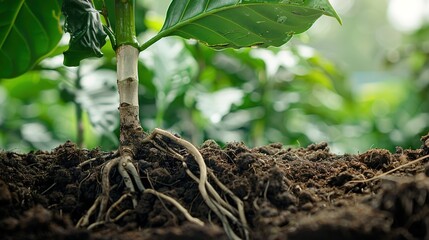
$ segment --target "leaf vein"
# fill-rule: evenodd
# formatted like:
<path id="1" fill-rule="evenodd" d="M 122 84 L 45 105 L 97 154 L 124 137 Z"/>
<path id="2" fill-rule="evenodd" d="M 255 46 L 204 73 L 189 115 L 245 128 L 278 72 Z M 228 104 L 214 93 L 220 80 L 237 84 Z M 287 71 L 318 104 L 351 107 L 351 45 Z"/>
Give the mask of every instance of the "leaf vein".
<path id="1" fill-rule="evenodd" d="M 193 0 L 188 0 L 188 1 L 185 6 L 183 10 L 179 19 L 178 18 L 178 22 L 181 22 L 184 16 L 185 12 L 186 12 L 190 2 L 191 1 Z"/>
<path id="2" fill-rule="evenodd" d="M 9 36 L 9 34 L 13 27 L 17 17 L 19 14 L 21 8 L 25 1 L 26 0 L 21 0 L 21 1 L 18 8 L 17 9 L 16 13 L 13 18 L 11 22 L 10 26 L 6 31 L 6 33 L 5 38 L 1 39 L 0 40 L 0 47 L 1 49 L 3 45 L 6 40 L 7 36 Z"/>

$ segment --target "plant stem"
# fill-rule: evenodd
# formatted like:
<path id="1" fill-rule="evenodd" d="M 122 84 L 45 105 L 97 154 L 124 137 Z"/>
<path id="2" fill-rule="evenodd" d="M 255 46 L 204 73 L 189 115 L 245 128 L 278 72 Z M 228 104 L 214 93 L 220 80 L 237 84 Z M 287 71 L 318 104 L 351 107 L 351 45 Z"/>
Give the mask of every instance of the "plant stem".
<path id="1" fill-rule="evenodd" d="M 129 45 L 123 45 L 118 48 L 116 52 L 117 62 L 117 66 L 118 88 L 120 96 L 120 104 L 123 105 L 123 104 L 135 106 L 139 106 L 138 99 L 138 71 L 137 67 L 139 50 Z"/>
<path id="2" fill-rule="evenodd" d="M 120 104 L 119 108 L 120 116 L 120 141 L 121 147 L 129 146 L 133 146 L 132 142 L 136 132 L 141 132 L 139 116 L 138 87 L 138 59 L 139 51 L 136 42 L 135 29 L 134 0 L 115 0 L 116 22 L 116 36 L 118 47 L 116 50 L 117 64 L 117 81 L 120 98 Z"/>
<path id="3" fill-rule="evenodd" d="M 116 28 L 115 26 L 116 35 L 116 39 L 118 46 L 123 45 L 131 45 L 138 48 L 138 44 L 136 36 L 135 23 L 135 0 L 115 0 Z"/>
<path id="4" fill-rule="evenodd" d="M 77 138 L 76 140 L 78 147 L 82 148 L 81 147 L 83 146 L 84 136 L 83 115 L 83 110 L 81 104 L 76 101 L 76 110 L 77 130 Z M 77 78 L 75 84 L 75 86 L 78 91 L 82 89 L 81 82 L 81 67 L 78 67 L 77 72 Z"/>
<path id="5" fill-rule="evenodd" d="M 138 74 L 137 70 L 138 56 L 139 52 L 138 49 L 130 45 L 122 45 L 116 50 L 117 60 L 117 67 L 118 87 L 120 98 L 120 105 L 119 109 L 120 113 L 120 141 L 121 145 L 128 145 L 128 141 L 130 137 L 130 131 L 141 129 L 140 125 L 139 116 L 138 87 Z"/>

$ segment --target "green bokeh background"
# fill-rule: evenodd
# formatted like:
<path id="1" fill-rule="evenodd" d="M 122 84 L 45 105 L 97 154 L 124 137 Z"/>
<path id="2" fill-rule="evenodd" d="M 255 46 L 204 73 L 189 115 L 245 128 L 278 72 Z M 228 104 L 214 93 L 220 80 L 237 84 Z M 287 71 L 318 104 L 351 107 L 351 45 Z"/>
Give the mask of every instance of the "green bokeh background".
<path id="1" fill-rule="evenodd" d="M 306 33 L 295 37 L 293 41 L 280 48 L 215 51 L 191 41 L 187 41 L 177 38 L 168 38 L 159 42 L 140 55 L 140 97 L 142 126 L 148 131 L 155 127 L 161 127 L 180 134 L 197 145 L 210 138 L 222 143 L 233 141 L 243 141 L 249 146 L 257 146 L 277 142 L 294 147 L 305 146 L 314 142 L 327 141 L 335 153 L 357 153 L 373 148 L 386 148 L 395 152 L 395 147 L 416 148 L 420 146 L 419 138 L 428 132 L 429 112 L 429 102 L 426 98 L 429 84 L 429 19 L 416 30 L 405 32 L 397 30 L 387 18 L 388 1 L 356 0 L 352 1 L 333 1 L 333 5 L 338 11 L 343 21 L 343 26 L 338 25 L 334 19 L 323 17 Z M 15 79 L 0 79 L 0 149 L 24 152 L 37 149 L 49 150 L 68 140 L 78 142 L 79 128 L 83 138 L 82 146 L 88 148 L 100 147 L 104 150 L 112 150 L 117 147 L 118 125 L 117 98 L 114 53 L 107 45 L 103 50 L 106 57 L 102 59 L 85 60 L 80 68 L 69 68 L 62 66 L 62 56 L 58 55 L 41 62 L 31 71 Z M 146 39 L 161 28 L 168 1 L 164 0 L 138 1 L 138 29 L 140 41 Z M 60 43 L 60 52 L 67 40 Z"/>

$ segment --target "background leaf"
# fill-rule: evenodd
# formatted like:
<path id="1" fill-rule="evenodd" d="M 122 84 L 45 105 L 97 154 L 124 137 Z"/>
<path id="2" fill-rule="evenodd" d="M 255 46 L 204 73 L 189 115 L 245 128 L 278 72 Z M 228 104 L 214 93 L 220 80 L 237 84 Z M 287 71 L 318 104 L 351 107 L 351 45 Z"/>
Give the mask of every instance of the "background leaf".
<path id="1" fill-rule="evenodd" d="M 202 0 L 198 1 L 190 0 L 173 0 L 167 13 L 167 17 L 159 36 L 177 35 L 189 39 L 196 39 L 211 47 L 219 49 L 228 47 L 237 48 L 255 46 L 265 47 L 282 45 L 290 40 L 294 34 L 302 33 L 311 27 L 314 22 L 322 15 L 326 15 L 334 17 L 341 22 L 338 16 L 330 4 L 328 0 L 274 0 L 267 1 L 255 0 L 228 0 L 224 1 L 212 0 Z"/>
<path id="2" fill-rule="evenodd" d="M 24 73 L 30 69 L 40 60 L 54 49 L 62 36 L 62 32 L 60 24 L 60 6 L 58 0 L 48 0 L 41 2 L 34 0 L 6 0 L 0 2 L 0 78 L 12 78 Z"/>
<path id="3" fill-rule="evenodd" d="M 214 123 L 219 123 L 224 116 L 231 112 L 232 105 L 241 105 L 244 94 L 242 90 L 234 88 L 225 88 L 213 93 L 198 93 L 197 98 L 196 108 L 209 120 Z"/>
<path id="4" fill-rule="evenodd" d="M 331 0 L 346 23 L 341 27 L 330 18 L 319 19 L 311 29 L 281 48 L 257 49 L 244 48 L 239 50 L 229 49 L 218 51 L 192 41 L 175 40 L 183 43 L 184 53 L 191 53 L 198 65 L 197 76 L 193 76 L 190 84 L 176 85 L 168 91 L 176 92 L 176 97 L 166 108 L 161 126 L 176 133 L 198 145 L 208 139 L 215 139 L 219 144 L 232 141 L 242 141 L 248 146 L 258 146 L 269 143 L 278 142 L 296 147 L 322 141 L 328 141 L 331 151 L 338 153 L 355 153 L 365 151 L 370 148 L 386 148 L 394 152 L 401 146 L 405 148 L 418 148 L 422 145 L 418 138 L 428 132 L 429 106 L 427 99 L 429 88 L 429 20 L 426 16 L 417 29 L 405 32 L 395 31 L 397 24 L 389 23 L 388 10 L 393 8 L 394 3 L 407 1 Z M 50 149 L 67 140 L 76 141 L 77 119 L 76 106 L 85 104 L 72 96 L 64 96 L 57 90 L 66 84 L 72 86 L 76 77 L 76 68 L 67 68 L 62 66 L 62 53 L 65 49 L 56 48 L 50 55 L 57 65 L 47 65 L 45 60 L 25 74 L 13 79 L 0 79 L 0 149 L 24 152 L 37 149 Z M 142 126 L 146 131 L 160 125 L 155 124 L 159 106 L 158 89 L 152 81 L 155 71 L 140 60 L 139 65 L 139 97 Z M 89 148 L 100 146 L 104 150 L 114 150 L 119 146 L 105 134 L 119 134 L 117 123 L 115 131 L 103 127 L 100 135 L 90 113 L 84 112 L 82 121 L 84 126 L 84 147 Z M 216 123 L 217 117 L 208 111 L 203 95 L 216 96 L 218 92 L 225 93 L 224 89 L 240 89 L 242 101 L 224 102 L 229 108 L 229 113 L 220 112 L 222 119 Z M 148 26 L 153 31 L 160 31 L 166 9 L 172 0 L 142 1 L 151 13 L 139 19 L 141 23 L 157 22 Z M 104 57 L 81 64 L 83 68 L 90 62 L 98 62 L 96 67 L 88 72 L 98 72 L 97 81 L 83 80 L 91 83 L 104 82 L 106 70 L 115 70 L 115 52 L 106 44 L 102 50 Z M 416 11 L 398 7 L 400 13 L 395 18 L 419 15 Z M 164 55 L 171 54 L 171 49 L 167 44 L 156 51 Z M 106 86 L 112 98 L 116 98 L 118 93 Z M 92 92 L 93 88 L 83 86 L 82 91 Z M 106 112 L 97 112 L 102 116 Z M 140 35 L 142 40 L 147 36 Z M 226 92 L 233 96 L 234 92 Z"/>
<path id="5" fill-rule="evenodd" d="M 156 97 L 157 113 L 156 118 L 157 126 L 161 125 L 164 118 L 164 114 L 171 103 L 175 100 L 177 96 L 183 93 L 196 75 L 198 66 L 195 60 L 190 53 L 186 49 L 182 40 L 173 38 L 165 38 L 158 42 L 150 48 L 140 54 L 140 58 L 148 69 L 152 71 L 153 75 L 152 81 L 156 89 Z"/>
<path id="6" fill-rule="evenodd" d="M 74 100 L 82 106 L 82 107 L 88 114 L 89 119 L 96 131 L 109 137 L 112 141 L 116 142 L 117 139 L 113 131 L 119 126 L 119 113 L 117 109 L 119 105 L 119 96 L 117 95 L 116 72 L 108 69 L 97 69 L 84 75 L 81 80 L 82 88 L 76 90 Z"/>
<path id="7" fill-rule="evenodd" d="M 86 0 L 64 0 L 62 8 L 62 11 L 65 16 L 65 23 L 64 27 L 66 32 L 69 32 L 71 36 L 68 50 L 64 54 L 64 65 L 69 66 L 78 66 L 80 61 L 83 59 L 91 57 L 102 57 L 103 55 L 101 49 L 105 44 L 107 35 L 104 30 L 99 14 L 90 1 Z"/>

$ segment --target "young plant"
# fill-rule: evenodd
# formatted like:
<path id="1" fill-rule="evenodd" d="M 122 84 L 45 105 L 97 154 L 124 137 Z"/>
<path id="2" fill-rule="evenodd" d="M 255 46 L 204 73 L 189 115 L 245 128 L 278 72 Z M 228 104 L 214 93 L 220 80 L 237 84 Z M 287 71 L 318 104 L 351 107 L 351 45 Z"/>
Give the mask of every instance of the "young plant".
<path id="1" fill-rule="evenodd" d="M 71 34 L 69 48 L 64 54 L 64 65 L 69 66 L 78 66 L 81 60 L 90 57 L 103 57 L 101 49 L 109 36 L 112 47 L 116 52 L 117 68 L 117 80 L 120 102 L 119 110 L 120 116 L 120 145 L 116 156 L 105 164 L 102 169 L 102 192 L 93 205 L 78 223 L 78 226 L 91 228 L 100 224 L 116 221 L 130 211 L 126 211 L 113 218 L 111 210 L 127 198 L 131 198 L 135 208 L 137 204 L 137 193 L 151 193 L 175 204 L 185 215 L 187 219 L 197 224 L 203 224 L 203 222 L 190 216 L 175 200 L 155 191 L 144 187 L 133 161 L 141 145 L 150 143 L 182 161 L 188 175 L 198 183 L 200 192 L 205 202 L 220 219 L 226 232 L 231 239 L 248 238 L 248 229 L 241 200 L 222 184 L 206 166 L 198 150 L 188 142 L 160 129 L 156 129 L 148 136 L 141 128 L 139 117 L 138 86 L 138 57 L 140 53 L 162 38 L 175 35 L 188 39 L 196 39 L 201 43 L 216 49 L 254 47 L 281 46 L 290 40 L 294 34 L 298 34 L 308 30 L 317 19 L 323 15 L 331 16 L 342 22 L 327 0 L 173 0 L 168 10 L 164 25 L 159 33 L 143 44 L 138 43 L 135 28 L 135 0 L 115 0 L 115 12 L 108 12 L 104 4 L 100 11 L 95 9 L 93 2 L 89 0 L 62 0 L 62 11 L 65 17 L 64 29 Z M 38 4 L 33 1 L 18 1 L 9 0 L 0 2 L 0 18 L 2 23 L 0 30 L 0 78 L 10 78 L 21 74 L 31 69 L 36 63 L 50 54 L 61 37 L 59 3 L 54 0 L 48 0 L 43 4 Z M 129 190 L 114 202 L 110 204 L 110 173 L 113 168 L 117 168 Z M 188 169 L 184 157 L 178 153 L 180 148 L 186 149 L 198 164 L 200 169 L 198 177 Z M 208 181 L 208 177 L 226 194 L 234 200 L 233 204 L 226 202 Z M 114 27 L 110 25 L 109 14 L 115 17 Z M 93 161 L 91 159 L 80 164 L 80 168 Z M 230 226 L 237 223 L 238 233 Z M 166 139 L 171 144 L 165 144 Z M 97 212 L 97 218 L 92 218 Z"/>

